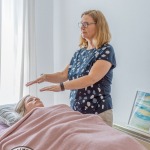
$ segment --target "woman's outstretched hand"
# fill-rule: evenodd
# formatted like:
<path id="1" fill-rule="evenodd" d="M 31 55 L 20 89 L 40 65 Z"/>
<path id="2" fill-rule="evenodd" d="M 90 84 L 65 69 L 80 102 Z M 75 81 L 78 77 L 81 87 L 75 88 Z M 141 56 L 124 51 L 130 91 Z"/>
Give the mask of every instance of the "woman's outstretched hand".
<path id="1" fill-rule="evenodd" d="M 36 83 L 40 83 L 44 82 L 46 78 L 44 74 L 35 80 L 31 81 L 26 84 L 26 86 L 29 86 Z"/>
<path id="2" fill-rule="evenodd" d="M 58 84 L 56 85 L 50 85 L 52 86 L 45 87 L 39 90 L 42 91 L 40 92 L 47 91 L 60 92 L 61 90 L 60 85 Z"/>

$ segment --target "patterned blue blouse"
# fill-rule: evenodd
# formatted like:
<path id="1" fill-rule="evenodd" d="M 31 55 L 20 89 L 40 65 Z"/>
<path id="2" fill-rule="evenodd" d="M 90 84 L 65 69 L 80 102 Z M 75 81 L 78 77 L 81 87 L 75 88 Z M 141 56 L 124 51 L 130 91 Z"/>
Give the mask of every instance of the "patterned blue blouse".
<path id="1" fill-rule="evenodd" d="M 68 72 L 68 76 L 69 80 L 71 80 L 82 77 L 83 76 L 88 75 L 94 63 L 98 60 L 104 60 L 109 61 L 112 65 L 110 69 L 106 75 L 100 80 L 94 84 L 88 87 L 81 89 L 75 90 L 71 90 L 70 95 L 70 104 L 73 110 L 78 111 L 84 114 L 98 114 L 110 109 L 112 109 L 112 99 L 110 94 L 111 90 L 111 85 L 113 74 L 113 70 L 116 66 L 115 54 L 113 48 L 110 44 L 104 44 L 100 49 L 96 49 L 86 50 L 86 48 L 83 48 L 75 52 L 75 53 L 71 60 Z"/>

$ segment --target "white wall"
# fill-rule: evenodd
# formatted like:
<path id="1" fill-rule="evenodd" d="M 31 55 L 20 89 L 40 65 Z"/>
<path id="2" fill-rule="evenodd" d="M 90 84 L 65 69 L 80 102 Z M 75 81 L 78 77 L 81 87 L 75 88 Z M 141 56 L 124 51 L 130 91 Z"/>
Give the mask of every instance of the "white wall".
<path id="1" fill-rule="evenodd" d="M 136 92 L 138 90 L 150 92 L 150 70 L 148 66 L 150 63 L 150 45 L 149 41 L 150 37 L 150 32 L 149 28 L 150 24 L 150 16 L 149 18 L 150 11 L 149 7 L 150 5 L 150 0 L 125 0 L 89 0 L 85 1 L 77 0 L 53 0 L 55 1 L 43 0 L 44 1 L 37 0 L 36 14 L 37 24 L 37 43 L 38 73 L 44 72 L 58 71 L 63 69 L 69 62 L 73 54 L 78 48 L 80 30 L 77 25 L 80 20 L 80 16 L 83 11 L 90 9 L 98 9 L 102 11 L 106 17 L 109 24 L 112 35 L 112 39 L 111 43 L 115 49 L 117 62 L 117 67 L 114 71 L 114 77 L 112 87 L 112 95 L 114 107 L 114 122 L 120 124 L 127 124 L 130 113 Z M 67 92 L 54 93 L 55 103 L 65 103 L 69 104 L 69 91 L 65 91 Z M 44 97 L 45 95 L 45 101 L 48 105 L 49 97 L 54 96 L 47 92 L 41 95 Z"/>

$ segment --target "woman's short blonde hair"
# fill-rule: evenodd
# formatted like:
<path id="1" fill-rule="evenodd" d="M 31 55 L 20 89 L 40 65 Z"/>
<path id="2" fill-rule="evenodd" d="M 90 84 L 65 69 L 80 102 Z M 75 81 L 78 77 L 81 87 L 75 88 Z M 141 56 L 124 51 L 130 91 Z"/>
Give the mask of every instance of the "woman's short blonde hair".
<path id="1" fill-rule="evenodd" d="M 21 115 L 22 116 L 24 116 L 26 110 L 25 107 L 25 101 L 28 96 L 29 96 L 31 95 L 27 95 L 22 98 L 21 99 L 17 104 L 15 110 L 15 111 Z"/>
<path id="2" fill-rule="evenodd" d="M 108 24 L 105 17 L 101 11 L 97 10 L 87 10 L 89 11 L 84 11 L 86 12 L 82 13 L 81 17 L 82 19 L 83 15 L 88 15 L 93 18 L 93 19 L 96 24 L 96 31 L 97 29 L 96 37 L 94 41 L 94 42 L 96 49 L 100 48 L 103 44 L 109 43 L 111 38 L 111 35 Z M 80 45 L 79 43 L 80 48 L 87 47 L 88 47 L 88 43 L 81 35 L 80 37 Z"/>

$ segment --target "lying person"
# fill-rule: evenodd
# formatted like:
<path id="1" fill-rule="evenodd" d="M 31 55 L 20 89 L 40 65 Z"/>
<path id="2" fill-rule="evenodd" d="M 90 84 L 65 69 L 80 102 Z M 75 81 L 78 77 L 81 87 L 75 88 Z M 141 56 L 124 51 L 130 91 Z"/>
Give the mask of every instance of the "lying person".
<path id="1" fill-rule="evenodd" d="M 8 104 L 1 106 L 0 111 L 0 135 L 8 128 L 20 120 L 23 116 L 29 112 L 34 108 L 39 107 L 44 107 L 44 106 L 40 99 L 34 96 L 27 95 L 23 97 L 16 105 L 14 104 Z"/>
<path id="2" fill-rule="evenodd" d="M 90 114 L 83 114 L 77 111 L 72 110 L 68 105 L 62 104 L 55 105 L 48 107 L 44 107 L 43 103 L 41 102 L 39 98 L 29 95 L 22 98 L 17 105 L 16 111 L 23 116 L 20 120 L 10 127 L 4 132 L 0 138 L 0 150 L 18 149 L 22 147 L 22 146 L 32 150 L 105 150 L 117 150 L 115 149 L 124 150 L 128 149 L 131 150 L 147 150 L 132 137 L 126 134 L 116 130 L 106 124 L 98 115 Z"/>
<path id="3" fill-rule="evenodd" d="M 15 111 L 21 115 L 22 116 L 23 116 L 29 112 L 34 108 L 39 107 L 44 107 L 44 105 L 40 99 L 36 97 L 28 95 L 26 96 L 25 96 L 20 100 L 16 106 L 16 107 Z"/>

